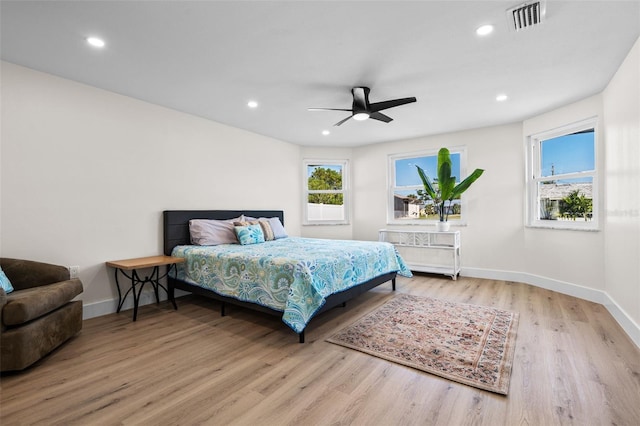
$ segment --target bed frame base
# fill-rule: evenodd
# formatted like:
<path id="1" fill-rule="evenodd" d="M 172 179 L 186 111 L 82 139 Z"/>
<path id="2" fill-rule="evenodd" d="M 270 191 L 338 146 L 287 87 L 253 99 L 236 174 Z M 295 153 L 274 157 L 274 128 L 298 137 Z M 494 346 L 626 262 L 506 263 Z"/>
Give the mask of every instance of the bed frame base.
<path id="1" fill-rule="evenodd" d="M 226 303 L 280 317 L 282 316 L 282 312 L 266 307 L 220 295 L 204 288 L 196 286 L 168 276 L 168 298 L 176 307 L 175 294 L 175 288 L 222 302 L 221 303 L 221 316 L 226 316 Z M 386 282 L 391 281 L 392 285 L 392 291 L 396 291 L 396 278 L 397 272 L 394 271 L 377 277 L 362 284 L 328 296 L 324 305 L 315 315 L 319 314 L 340 305 L 345 308 L 346 302 Z M 304 343 L 305 339 L 305 329 L 298 333 L 300 343 Z"/>

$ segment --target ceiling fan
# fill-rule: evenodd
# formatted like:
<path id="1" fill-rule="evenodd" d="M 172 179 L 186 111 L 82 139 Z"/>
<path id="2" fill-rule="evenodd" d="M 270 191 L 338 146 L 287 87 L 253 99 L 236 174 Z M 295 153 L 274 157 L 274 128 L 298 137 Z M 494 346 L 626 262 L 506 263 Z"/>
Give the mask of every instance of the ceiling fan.
<path id="1" fill-rule="evenodd" d="M 392 118 L 380 112 L 380 111 L 417 101 L 415 97 L 403 98 L 379 102 L 370 103 L 368 97 L 371 90 L 367 87 L 354 87 L 351 91 L 353 98 L 352 109 L 326 108 L 308 108 L 309 111 L 342 111 L 351 112 L 351 115 L 335 124 L 335 126 L 339 126 L 348 120 L 352 118 L 359 121 L 365 120 L 369 118 L 381 121 L 387 123 L 392 122 Z"/>

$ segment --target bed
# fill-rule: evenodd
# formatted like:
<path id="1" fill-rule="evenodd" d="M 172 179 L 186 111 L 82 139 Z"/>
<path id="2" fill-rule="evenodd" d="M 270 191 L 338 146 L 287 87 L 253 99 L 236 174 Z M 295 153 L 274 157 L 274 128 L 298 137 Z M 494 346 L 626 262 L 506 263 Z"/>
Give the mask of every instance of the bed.
<path id="1" fill-rule="evenodd" d="M 255 225 L 257 219 L 284 222 L 284 213 L 278 210 L 172 210 L 163 212 L 164 254 L 186 258 L 168 278 L 169 299 L 175 303 L 175 288 L 220 301 L 222 316 L 228 303 L 279 316 L 285 324 L 298 334 L 300 343 L 304 343 L 306 327 L 312 318 L 357 296 L 384 283 L 391 282 L 391 288 L 395 291 L 397 273 L 411 277 L 411 273 L 391 243 L 324 240 L 293 237 L 284 238 L 276 232 L 276 238 L 256 244 L 193 245 L 189 227 L 190 221 L 203 219 L 212 222 L 251 219 Z"/>

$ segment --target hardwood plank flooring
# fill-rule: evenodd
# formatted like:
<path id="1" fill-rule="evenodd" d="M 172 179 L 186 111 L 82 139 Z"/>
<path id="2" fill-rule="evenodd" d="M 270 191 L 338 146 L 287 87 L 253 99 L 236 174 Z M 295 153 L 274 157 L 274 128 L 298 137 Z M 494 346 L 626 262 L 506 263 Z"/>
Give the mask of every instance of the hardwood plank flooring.
<path id="1" fill-rule="evenodd" d="M 86 320 L 82 332 L 25 372 L 3 374 L 0 380 L 0 424 L 11 425 L 409 425 L 640 425 L 640 352 L 603 306 L 554 292 L 519 283 L 460 277 L 458 281 L 431 275 L 416 275 L 413 279 L 398 278 L 398 292 L 498 307 L 521 313 L 509 393 L 506 397 L 466 386 L 323 341 L 330 335 L 395 296 L 387 283 L 348 303 L 346 308 L 337 308 L 317 317 L 306 332 L 306 344 L 298 344 L 296 335 L 277 318 L 230 306 L 225 317 L 219 317 L 219 303 L 191 296 L 178 299 L 179 310 L 175 312 L 168 303 L 141 307 L 137 322 L 131 322 L 131 311 Z"/>

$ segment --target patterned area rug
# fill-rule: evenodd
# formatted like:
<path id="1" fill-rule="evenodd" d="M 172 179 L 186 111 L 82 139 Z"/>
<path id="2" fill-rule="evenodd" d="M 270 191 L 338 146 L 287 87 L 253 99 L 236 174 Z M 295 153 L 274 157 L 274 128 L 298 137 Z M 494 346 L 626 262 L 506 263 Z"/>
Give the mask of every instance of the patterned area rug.
<path id="1" fill-rule="evenodd" d="M 483 306 L 457 303 L 431 298 L 408 295 L 399 295 L 377 309 L 330 337 L 327 341 L 443 377 L 447 379 L 504 395 L 508 392 L 518 324 L 520 314 Z"/>

